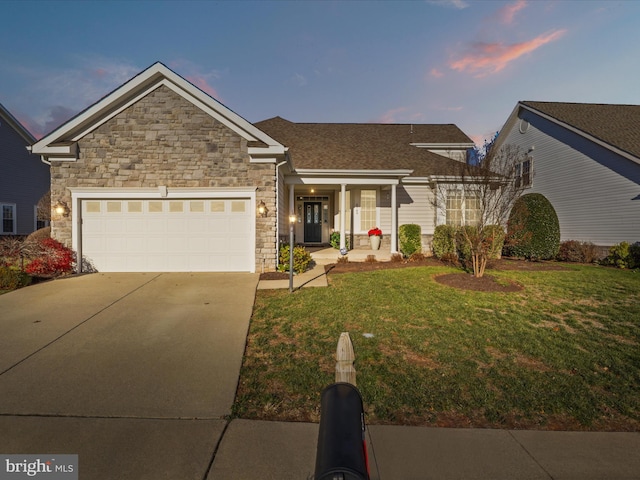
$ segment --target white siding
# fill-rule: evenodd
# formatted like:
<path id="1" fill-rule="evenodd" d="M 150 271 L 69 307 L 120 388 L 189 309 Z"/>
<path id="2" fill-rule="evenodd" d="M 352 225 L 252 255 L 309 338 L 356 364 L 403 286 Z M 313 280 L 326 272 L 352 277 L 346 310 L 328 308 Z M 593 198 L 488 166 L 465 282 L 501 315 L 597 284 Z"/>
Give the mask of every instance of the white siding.
<path id="1" fill-rule="evenodd" d="M 546 196 L 555 208 L 560 222 L 562 241 L 571 240 L 589 241 L 599 245 L 611 245 L 624 241 L 632 242 L 640 240 L 640 165 L 617 155 L 589 141 L 527 111 L 523 111 L 520 115 L 531 123 L 525 133 L 520 133 L 518 120 L 508 133 L 505 143 L 517 145 L 525 152 L 534 147 L 530 154 L 533 159 L 533 185 L 525 193 L 540 193 Z"/>
<path id="2" fill-rule="evenodd" d="M 435 209 L 433 204 L 434 196 L 432 189 L 427 185 L 406 185 L 398 187 L 397 193 L 398 215 L 398 225 L 409 224 L 416 224 L 420 225 L 422 235 L 432 235 L 435 228 Z"/>

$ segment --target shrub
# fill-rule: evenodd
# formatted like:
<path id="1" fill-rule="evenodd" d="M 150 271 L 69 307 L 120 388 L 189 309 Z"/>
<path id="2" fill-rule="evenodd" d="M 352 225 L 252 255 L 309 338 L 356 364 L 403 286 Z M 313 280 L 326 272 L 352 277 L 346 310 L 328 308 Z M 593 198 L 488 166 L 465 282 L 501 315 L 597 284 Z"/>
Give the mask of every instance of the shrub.
<path id="1" fill-rule="evenodd" d="M 640 268 L 640 242 L 635 242 L 634 244 L 630 245 L 629 250 L 630 259 L 633 264 L 633 268 Z"/>
<path id="2" fill-rule="evenodd" d="M 14 290 L 21 287 L 28 286 L 31 282 L 31 277 L 27 274 L 16 268 L 11 267 L 7 265 L 2 265 L 0 268 L 0 290 Z"/>
<path id="3" fill-rule="evenodd" d="M 471 226 L 463 226 L 455 229 L 455 236 L 456 252 L 458 259 L 464 268 L 468 269 L 472 254 L 470 245 L 466 238 L 476 239 L 477 233 L 477 227 Z"/>
<path id="4" fill-rule="evenodd" d="M 365 257 L 365 262 L 370 263 L 376 263 L 377 261 L 377 259 L 375 255 L 367 255 L 366 259 Z"/>
<path id="5" fill-rule="evenodd" d="M 44 276 L 55 276 L 71 272 L 75 261 L 75 255 L 73 251 L 54 239 L 50 238 L 43 238 L 37 241 L 35 250 L 36 250 L 35 256 L 26 267 L 25 270 L 29 275 Z"/>
<path id="6" fill-rule="evenodd" d="M 637 242 L 631 246 L 628 242 L 622 242 L 613 246 L 609 250 L 609 255 L 606 260 L 606 263 L 613 265 L 619 268 L 640 268 L 640 243 Z"/>
<path id="7" fill-rule="evenodd" d="M 330 236 L 330 244 L 333 248 L 338 249 L 340 249 L 340 232 L 332 232 Z M 349 241 L 349 236 L 345 236 L 345 245 L 348 250 L 350 248 Z"/>
<path id="8" fill-rule="evenodd" d="M 551 203 L 542 194 L 532 193 L 521 196 L 515 203 L 508 220 L 508 236 L 509 247 L 504 251 L 509 255 L 523 257 L 530 260 L 538 260 L 555 258 L 558 253 L 560 240 L 560 229 L 557 215 Z"/>
<path id="9" fill-rule="evenodd" d="M 427 257 L 422 253 L 418 252 L 413 254 L 409 257 L 409 262 L 419 262 L 424 261 Z"/>
<path id="10" fill-rule="evenodd" d="M 439 259 L 451 258 L 452 256 L 456 256 L 456 231 L 455 227 L 448 225 L 439 225 L 435 227 L 432 243 L 432 249 L 435 257 Z"/>
<path id="11" fill-rule="evenodd" d="M 597 253 L 596 246 L 590 242 L 582 242 L 574 240 L 569 240 L 561 243 L 560 245 L 558 254 L 556 258 L 559 261 L 568 262 L 593 263 L 597 258 Z"/>
<path id="12" fill-rule="evenodd" d="M 391 255 L 391 262 L 393 262 L 398 263 L 403 261 L 403 257 L 402 254 L 398 253 L 395 253 Z"/>
<path id="13" fill-rule="evenodd" d="M 404 224 L 399 227 L 399 243 L 400 251 L 405 257 L 409 257 L 415 253 L 421 252 L 421 229 L 419 225 L 413 224 Z"/>
<path id="14" fill-rule="evenodd" d="M 293 267 L 295 273 L 304 273 L 308 268 L 312 261 L 311 254 L 302 246 L 298 245 L 293 248 Z M 279 260 L 278 271 L 285 272 L 289 272 L 290 262 L 290 246 L 287 244 L 282 244 L 279 253 Z"/>
<path id="15" fill-rule="evenodd" d="M 506 235 L 504 229 L 501 225 L 486 225 L 483 230 L 483 234 L 484 240 L 487 244 L 488 259 L 496 259 L 500 258 L 505 241 Z"/>

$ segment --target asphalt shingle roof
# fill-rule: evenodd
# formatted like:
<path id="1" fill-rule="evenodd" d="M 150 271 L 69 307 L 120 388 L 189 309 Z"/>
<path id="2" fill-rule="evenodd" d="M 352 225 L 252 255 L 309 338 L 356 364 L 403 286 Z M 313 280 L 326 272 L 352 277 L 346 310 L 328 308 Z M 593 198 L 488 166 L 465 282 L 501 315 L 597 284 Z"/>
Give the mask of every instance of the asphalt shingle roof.
<path id="1" fill-rule="evenodd" d="M 412 170 L 415 177 L 454 174 L 460 170 L 461 163 L 418 147 L 412 146 L 411 143 L 449 144 L 472 143 L 474 142 L 456 126 L 451 124 L 440 125 L 434 124 L 361 124 L 339 123 L 293 123 L 279 116 L 253 124 L 258 128 L 288 148 L 296 169 L 361 170 L 396 170 L 401 169 Z"/>
<path id="2" fill-rule="evenodd" d="M 640 105 L 597 104 L 550 102 L 522 101 L 520 103 L 580 130 L 585 133 L 635 156 L 640 158 Z"/>

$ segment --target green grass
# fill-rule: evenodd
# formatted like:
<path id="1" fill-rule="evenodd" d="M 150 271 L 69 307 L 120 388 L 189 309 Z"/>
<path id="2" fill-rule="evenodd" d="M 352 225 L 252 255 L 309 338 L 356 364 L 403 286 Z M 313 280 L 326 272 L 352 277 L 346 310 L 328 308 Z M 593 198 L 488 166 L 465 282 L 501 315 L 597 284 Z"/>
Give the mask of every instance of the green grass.
<path id="1" fill-rule="evenodd" d="M 516 281 L 525 288 L 517 293 L 491 293 L 464 291 L 442 285 L 433 280 L 434 274 L 456 272 L 448 267 L 421 267 L 335 275 L 331 275 L 329 288 L 309 288 L 295 292 L 259 290 L 257 296 L 234 411 L 241 418 L 317 421 L 320 391 L 334 380 L 336 342 L 341 332 L 350 331 L 356 355 L 357 383 L 364 399 L 368 422 L 421 425 L 588 430 L 640 430 L 640 272 L 587 266 L 573 266 L 566 271 L 528 271 L 488 272 L 500 281 Z"/>

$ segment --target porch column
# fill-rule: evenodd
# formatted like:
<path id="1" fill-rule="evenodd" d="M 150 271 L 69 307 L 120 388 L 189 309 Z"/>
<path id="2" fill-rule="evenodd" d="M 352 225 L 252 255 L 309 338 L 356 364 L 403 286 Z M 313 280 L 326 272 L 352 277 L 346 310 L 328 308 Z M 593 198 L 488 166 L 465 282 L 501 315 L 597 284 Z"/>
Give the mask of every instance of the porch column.
<path id="1" fill-rule="evenodd" d="M 391 184 L 391 214 L 392 212 L 391 221 L 391 249 L 390 247 L 391 253 L 398 253 L 397 244 L 398 232 L 397 203 L 396 188 L 396 184 Z"/>
<path id="2" fill-rule="evenodd" d="M 346 247 L 346 184 L 341 184 L 340 203 L 340 250 L 345 249 Z"/>

